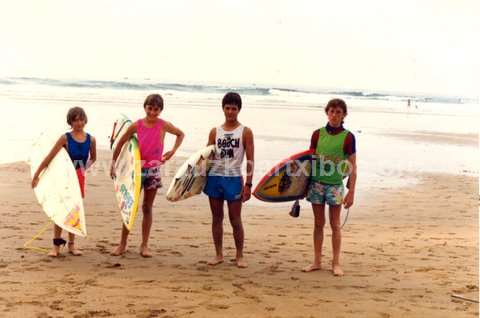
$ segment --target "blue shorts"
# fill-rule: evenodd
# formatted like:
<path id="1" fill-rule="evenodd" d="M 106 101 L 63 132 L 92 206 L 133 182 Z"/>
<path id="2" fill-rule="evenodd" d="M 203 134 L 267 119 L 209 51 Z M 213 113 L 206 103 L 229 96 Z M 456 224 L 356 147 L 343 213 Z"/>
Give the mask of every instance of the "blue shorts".
<path id="1" fill-rule="evenodd" d="M 223 199 L 229 201 L 233 201 L 241 199 L 242 190 L 243 186 L 243 178 L 240 176 L 231 177 L 227 176 L 207 176 L 207 182 L 204 188 L 203 192 L 211 198 L 218 199 Z"/>
<path id="2" fill-rule="evenodd" d="M 340 205 L 342 204 L 344 192 L 344 188 L 343 184 L 337 185 L 333 185 L 323 184 L 317 181 L 312 181 L 310 184 L 308 193 L 306 199 L 313 204 L 328 204 L 329 206 Z"/>

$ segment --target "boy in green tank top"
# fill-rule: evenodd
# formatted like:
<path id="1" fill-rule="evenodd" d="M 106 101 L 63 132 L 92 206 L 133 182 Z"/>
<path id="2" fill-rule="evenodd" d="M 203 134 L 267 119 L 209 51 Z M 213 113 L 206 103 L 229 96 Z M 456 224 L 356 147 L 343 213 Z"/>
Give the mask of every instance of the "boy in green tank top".
<path id="1" fill-rule="evenodd" d="M 343 203 L 346 209 L 353 205 L 356 181 L 356 151 L 354 134 L 343 128 L 343 121 L 347 114 L 347 105 L 342 99 L 331 99 L 325 108 L 328 121 L 326 126 L 315 131 L 312 135 L 310 149 L 315 150 L 316 158 L 313 166 L 311 182 L 306 199 L 312 203 L 315 220 L 313 237 L 314 241 L 314 261 L 302 271 L 309 272 L 321 269 L 321 260 L 323 240 L 323 230 L 325 223 L 325 204 L 329 205 L 329 216 L 332 233 L 332 244 L 333 252 L 332 271 L 335 276 L 340 276 L 344 274 L 340 264 L 341 234 L 341 225 L 340 216 Z M 350 176 L 347 183 L 348 193 L 344 196 L 343 180 L 346 176 Z"/>

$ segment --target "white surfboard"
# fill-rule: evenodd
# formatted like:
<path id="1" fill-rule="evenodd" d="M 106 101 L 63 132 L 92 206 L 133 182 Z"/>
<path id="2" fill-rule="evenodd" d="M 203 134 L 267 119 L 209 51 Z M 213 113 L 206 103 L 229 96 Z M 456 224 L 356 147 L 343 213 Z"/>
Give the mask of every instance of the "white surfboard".
<path id="1" fill-rule="evenodd" d="M 214 153 L 215 149 L 214 144 L 198 151 L 189 157 L 186 161 L 177 171 L 170 185 L 166 195 L 167 200 L 172 201 L 177 201 L 185 199 L 201 193 L 206 183 L 207 173 L 211 165 L 209 158 Z"/>
<path id="2" fill-rule="evenodd" d="M 116 177 L 114 180 L 115 195 L 118 203 L 122 220 L 125 226 L 129 231 L 132 229 L 138 210 L 141 188 L 141 162 L 139 144 L 135 134 L 130 140 L 125 143 L 115 164 Z M 121 137 L 132 123 L 126 116 L 121 115 L 117 121 L 115 122 L 111 138 L 111 149 L 114 150 Z"/>
<path id="3" fill-rule="evenodd" d="M 46 214 L 52 221 L 63 229 L 69 232 L 83 237 L 87 235 L 84 210 L 80 187 L 76 172 L 72 162 L 66 150 L 62 148 L 44 171 L 40 175 L 38 184 L 34 190 L 37 199 Z M 56 140 L 43 132 L 34 144 L 29 161 L 31 170 L 32 178 L 38 167 L 54 146 Z"/>

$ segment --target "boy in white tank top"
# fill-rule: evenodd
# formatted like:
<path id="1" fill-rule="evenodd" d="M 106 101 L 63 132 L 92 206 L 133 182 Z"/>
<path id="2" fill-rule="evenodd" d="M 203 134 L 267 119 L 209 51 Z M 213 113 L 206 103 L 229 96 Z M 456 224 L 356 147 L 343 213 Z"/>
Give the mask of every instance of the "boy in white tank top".
<path id="1" fill-rule="evenodd" d="M 224 213 L 223 208 L 225 199 L 227 202 L 230 222 L 232 226 L 236 249 L 236 263 L 238 268 L 246 268 L 247 264 L 243 257 L 244 233 L 241 217 L 242 203 L 250 199 L 254 164 L 254 140 L 252 130 L 242 125 L 238 120 L 238 115 L 241 109 L 242 103 L 240 95 L 236 93 L 230 92 L 225 95 L 222 101 L 222 107 L 225 117 L 225 122 L 220 127 L 212 128 L 209 135 L 208 145 L 215 145 L 215 157 L 207 178 L 207 183 L 203 192 L 208 195 L 212 216 L 212 233 L 215 246 L 216 256 L 207 264 L 216 265 L 224 262 L 223 249 L 223 221 Z M 245 180 L 242 175 L 242 164 L 245 154 L 247 159 L 246 167 L 247 175 Z"/>

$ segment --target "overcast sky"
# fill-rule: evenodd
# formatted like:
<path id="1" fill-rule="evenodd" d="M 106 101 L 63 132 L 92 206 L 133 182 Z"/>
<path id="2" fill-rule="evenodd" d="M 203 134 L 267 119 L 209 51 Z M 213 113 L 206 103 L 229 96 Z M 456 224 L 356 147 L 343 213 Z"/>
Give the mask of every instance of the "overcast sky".
<path id="1" fill-rule="evenodd" d="M 389 1 L 385 0 L 355 1 L 284 1 L 238 0 L 110 1 L 92 0 L 77 1 L 1 0 L 0 8 L 0 76 L 27 76 L 94 79 L 149 78 L 167 81 L 259 84 L 361 89 L 467 95 L 478 96 L 479 68 L 480 1 L 445 0 Z"/>

